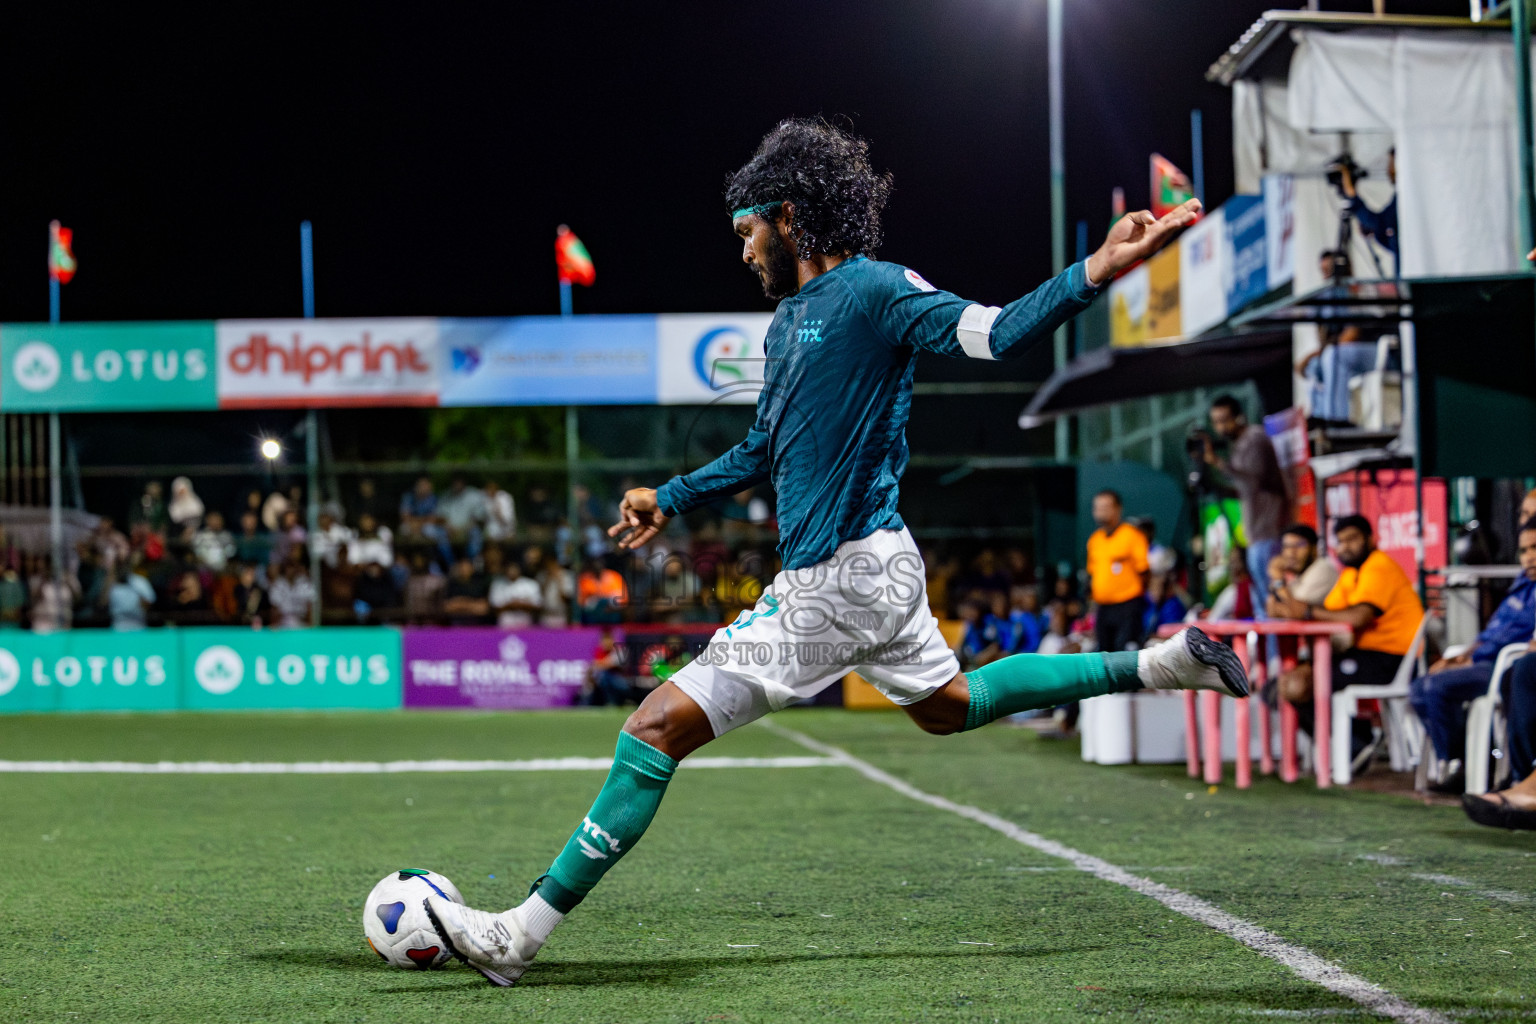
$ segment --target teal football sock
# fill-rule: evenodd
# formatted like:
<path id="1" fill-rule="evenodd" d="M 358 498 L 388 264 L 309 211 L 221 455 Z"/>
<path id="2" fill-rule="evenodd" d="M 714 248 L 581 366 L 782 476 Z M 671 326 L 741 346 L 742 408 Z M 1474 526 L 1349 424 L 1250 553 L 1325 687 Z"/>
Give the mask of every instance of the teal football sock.
<path id="1" fill-rule="evenodd" d="M 631 849 L 649 827 L 678 762 L 630 734 L 621 732 L 609 775 L 588 814 L 548 870 L 531 888 L 563 915 L 577 906 L 610 868 Z"/>
<path id="2" fill-rule="evenodd" d="M 970 698 L 964 730 L 972 730 L 1002 717 L 1025 710 L 1050 708 L 1108 693 L 1134 691 L 1143 688 L 1137 672 L 1138 652 L 1100 653 L 1057 655 L 1020 654 L 999 660 L 967 674 Z"/>

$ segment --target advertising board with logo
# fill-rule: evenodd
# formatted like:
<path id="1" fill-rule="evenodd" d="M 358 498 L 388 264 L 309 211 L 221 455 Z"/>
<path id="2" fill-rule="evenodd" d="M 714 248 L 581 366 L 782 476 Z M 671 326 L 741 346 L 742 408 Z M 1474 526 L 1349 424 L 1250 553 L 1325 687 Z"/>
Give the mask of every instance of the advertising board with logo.
<path id="1" fill-rule="evenodd" d="M 0 407 L 9 412 L 46 411 L 111 411 L 211 409 L 217 406 L 214 366 L 214 323 L 191 321 L 174 323 L 6 324 L 0 327 Z"/>
<path id="2" fill-rule="evenodd" d="M 1186 230 L 1178 241 L 1181 333 L 1192 338 L 1226 319 L 1228 314 L 1225 278 L 1230 275 L 1225 215 L 1219 207 Z"/>
<path id="3" fill-rule="evenodd" d="M 435 318 L 369 319 L 285 320 L 226 320 L 217 322 L 217 397 L 221 408 L 324 407 L 359 405 L 431 406 L 438 403 L 438 322 Z"/>
<path id="4" fill-rule="evenodd" d="M 658 360 L 656 401 L 661 404 L 755 404 L 764 378 L 766 361 L 764 343 L 773 314 L 677 314 L 656 317 Z"/>
<path id="5" fill-rule="evenodd" d="M 449 406 L 543 405 L 560 404 L 653 404 L 656 399 L 656 360 L 655 317 L 610 315 L 587 317 L 528 317 L 485 319 L 440 319 L 441 362 L 439 404 Z"/>
<path id="6" fill-rule="evenodd" d="M 198 628 L 184 631 L 182 708 L 214 710 L 221 709 L 396 708 L 401 702 L 400 632 L 382 627 L 330 627 L 314 630 L 256 630 L 236 628 Z"/>
<path id="7" fill-rule="evenodd" d="M 1295 277 L 1296 257 L 1296 191 L 1294 179 L 1287 175 L 1269 175 L 1262 178 L 1262 201 L 1264 209 L 1267 290 L 1272 290 L 1292 281 Z"/>
<path id="8" fill-rule="evenodd" d="M 1175 241 L 1147 261 L 1149 276 L 1149 286 L 1146 342 L 1176 340 L 1182 333 L 1180 266 L 1182 241 Z"/>
<path id="9" fill-rule="evenodd" d="M 1324 502 L 1329 524 L 1326 540 L 1330 554 L 1335 549 L 1331 523 L 1340 517 L 1351 514 L 1363 515 L 1372 525 L 1376 546 L 1395 560 L 1414 581 L 1418 582 L 1419 516 L 1414 470 L 1408 469 L 1386 469 L 1372 471 L 1358 470 L 1329 477 L 1325 483 Z M 1425 569 L 1440 569 L 1448 564 L 1448 510 L 1446 481 L 1438 478 L 1425 478 L 1423 489 L 1423 557 Z"/>
<path id="10" fill-rule="evenodd" d="M 48 634 L 21 632 L 0 633 L 0 712 L 139 710 L 169 710 L 178 707 L 177 685 L 180 674 L 180 652 L 175 631 L 125 633 L 102 630 L 74 630 Z"/>
<path id="11" fill-rule="evenodd" d="M 1234 314 L 1264 296 L 1269 291 L 1266 240 L 1265 209 L 1261 196 L 1233 196 L 1222 208 L 1225 212 L 1225 242 L 1229 255 L 1224 281 L 1228 315 Z"/>
<path id="12" fill-rule="evenodd" d="M 506 709 L 533 709 L 571 706 L 581 691 L 600 639 L 600 630 L 579 628 L 558 630 L 535 629 L 513 630 L 460 628 L 456 629 L 406 629 L 403 636 L 404 704 L 407 708 L 447 707 Z"/>
<path id="13" fill-rule="evenodd" d="M 1142 263 L 1125 273 L 1111 284 L 1109 292 L 1111 307 L 1111 345 L 1115 347 L 1132 347 L 1145 344 L 1151 283 L 1151 276 L 1146 264 Z"/>

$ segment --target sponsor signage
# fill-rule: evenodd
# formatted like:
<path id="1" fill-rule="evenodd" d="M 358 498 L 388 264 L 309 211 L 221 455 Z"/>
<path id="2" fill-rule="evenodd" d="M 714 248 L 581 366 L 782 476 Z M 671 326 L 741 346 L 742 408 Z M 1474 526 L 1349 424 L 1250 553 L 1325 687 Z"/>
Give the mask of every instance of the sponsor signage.
<path id="1" fill-rule="evenodd" d="M 1266 264 L 1266 290 L 1273 290 L 1294 280 L 1296 261 L 1296 194 L 1294 178 L 1286 175 L 1271 175 L 1262 178 L 1262 201 L 1264 209 Z"/>
<path id="2" fill-rule="evenodd" d="M 183 708 L 213 710 L 226 709 L 393 708 L 401 706 L 400 632 L 382 627 L 328 627 L 314 630 L 256 630 L 240 628 L 197 628 L 183 631 L 181 696 Z"/>
<path id="3" fill-rule="evenodd" d="M 1269 291 L 1266 239 L 1265 207 L 1261 196 L 1235 196 L 1221 207 L 1225 212 L 1225 243 L 1230 255 L 1224 280 L 1228 315 L 1234 314 L 1264 296 Z"/>
<path id="4" fill-rule="evenodd" d="M 1111 316 L 1111 344 L 1115 347 L 1133 347 L 1145 344 L 1150 294 L 1151 276 L 1146 264 L 1142 263 L 1125 273 L 1112 284 L 1110 290 Z"/>
<path id="5" fill-rule="evenodd" d="M 229 320 L 217 322 L 217 398 L 221 408 L 326 407 L 357 405 L 437 405 L 439 321 L 433 318 L 394 319 L 390 318 L 312 320 Z"/>
<path id="6" fill-rule="evenodd" d="M 432 707 L 533 709 L 571 706 L 580 693 L 602 634 L 596 629 L 533 629 L 513 630 L 460 628 L 456 629 L 408 629 L 403 632 L 404 705 L 409 708 Z"/>
<path id="7" fill-rule="evenodd" d="M 1227 291 L 1224 280 L 1229 274 L 1230 261 L 1227 248 L 1226 222 L 1223 210 L 1217 209 L 1187 229 L 1178 241 L 1179 263 L 1178 281 L 1181 333 L 1192 338 L 1225 320 L 1228 314 Z"/>
<path id="8" fill-rule="evenodd" d="M 178 706 L 179 648 L 175 631 L 116 632 L 104 630 L 73 630 L 47 634 L 12 631 L 0 633 L 0 712 L 29 712 L 63 710 L 170 710 Z"/>
<path id="9" fill-rule="evenodd" d="M 581 317 L 536 317 L 440 320 L 441 366 L 439 404 L 449 406 L 547 405 L 560 404 L 654 404 L 657 398 L 655 316 L 609 316 Z"/>
<path id="10" fill-rule="evenodd" d="M 1182 241 L 1175 241 L 1148 260 L 1149 284 L 1146 330 L 1146 342 L 1178 339 L 1182 332 L 1180 276 Z"/>
<path id="11" fill-rule="evenodd" d="M 9 412 L 46 411 L 114 411 L 212 409 L 216 407 L 213 323 L 192 321 L 175 323 L 7 324 L 0 326 L 0 407 Z"/>
<path id="12" fill-rule="evenodd" d="M 1418 503 L 1415 491 L 1415 473 L 1412 469 L 1358 470 L 1333 476 L 1326 480 L 1324 501 L 1330 528 L 1325 532 L 1329 554 L 1334 552 L 1333 521 L 1345 515 L 1360 514 L 1372 524 L 1376 546 L 1395 560 L 1415 582 L 1418 578 L 1418 551 L 1422 542 L 1424 568 L 1431 570 L 1444 568 L 1448 563 L 1448 510 L 1446 482 L 1438 478 L 1426 478 L 1423 487 L 1423 537 L 1419 535 Z"/>
<path id="13" fill-rule="evenodd" d="M 766 362 L 764 342 L 773 314 L 681 314 L 656 317 L 658 364 L 656 401 L 661 404 L 755 404 L 762 385 Z"/>

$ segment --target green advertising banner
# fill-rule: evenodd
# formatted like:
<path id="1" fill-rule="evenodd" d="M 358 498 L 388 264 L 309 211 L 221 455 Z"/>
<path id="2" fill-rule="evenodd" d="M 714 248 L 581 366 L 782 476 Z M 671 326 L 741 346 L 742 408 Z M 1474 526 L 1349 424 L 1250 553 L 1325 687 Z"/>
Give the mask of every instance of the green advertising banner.
<path id="1" fill-rule="evenodd" d="M 401 633 L 385 627 L 327 627 L 313 630 L 255 630 L 239 628 L 202 628 L 182 630 L 184 674 L 181 689 L 181 707 L 192 709 L 399 708 L 402 700 Z"/>
<path id="2" fill-rule="evenodd" d="M 181 653 L 176 631 L 163 630 L 123 633 L 102 630 L 82 630 L 43 634 L 14 631 L 0 632 L 0 712 L 32 712 L 62 710 L 170 710 L 178 706 Z"/>
<path id="3" fill-rule="evenodd" d="M 212 321 L 152 323 L 0 324 L 0 408 L 7 412 L 172 410 L 217 409 L 215 361 L 215 329 Z"/>

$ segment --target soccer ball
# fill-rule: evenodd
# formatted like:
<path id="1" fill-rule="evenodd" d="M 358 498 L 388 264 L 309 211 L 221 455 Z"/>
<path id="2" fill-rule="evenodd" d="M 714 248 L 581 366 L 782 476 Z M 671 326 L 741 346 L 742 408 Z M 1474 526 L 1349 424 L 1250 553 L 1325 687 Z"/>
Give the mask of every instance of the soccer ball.
<path id="1" fill-rule="evenodd" d="M 423 869 L 402 869 L 385 877 L 368 893 L 363 912 L 364 933 L 368 944 L 381 959 L 399 968 L 425 970 L 436 969 L 452 956 L 439 937 L 423 907 L 423 899 L 434 893 L 460 904 L 465 902 L 452 882 L 440 874 Z"/>

